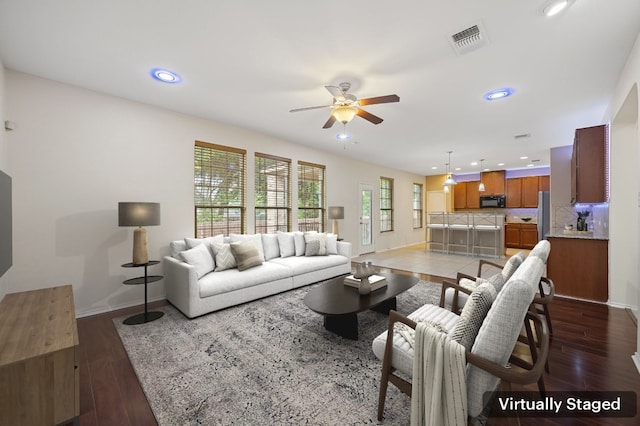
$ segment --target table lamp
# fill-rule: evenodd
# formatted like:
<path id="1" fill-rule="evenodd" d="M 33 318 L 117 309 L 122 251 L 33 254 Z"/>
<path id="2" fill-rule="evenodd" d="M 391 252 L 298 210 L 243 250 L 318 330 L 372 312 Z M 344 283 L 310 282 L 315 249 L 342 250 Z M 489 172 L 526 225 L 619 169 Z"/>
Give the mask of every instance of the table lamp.
<path id="1" fill-rule="evenodd" d="M 338 235 L 338 219 L 344 219 L 344 207 L 340 206 L 332 206 L 328 208 L 328 219 L 333 220 L 332 227 L 332 233 Z"/>
<path id="2" fill-rule="evenodd" d="M 136 265 L 148 264 L 147 232 L 144 226 L 155 226 L 160 225 L 160 204 L 151 202 L 118 202 L 118 222 L 119 226 L 138 226 L 134 231 L 133 252 L 133 258 L 132 263 Z"/>

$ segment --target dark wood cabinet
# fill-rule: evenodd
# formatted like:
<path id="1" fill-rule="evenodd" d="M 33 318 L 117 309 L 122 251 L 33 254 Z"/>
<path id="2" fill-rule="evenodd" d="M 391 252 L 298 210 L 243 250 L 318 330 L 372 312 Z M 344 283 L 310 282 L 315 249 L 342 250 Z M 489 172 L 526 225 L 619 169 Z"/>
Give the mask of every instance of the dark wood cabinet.
<path id="1" fill-rule="evenodd" d="M 554 282 L 556 294 L 590 300 L 604 302 L 608 301 L 608 241 L 595 239 L 550 237 L 551 250 L 547 264 L 547 276 Z"/>
<path id="2" fill-rule="evenodd" d="M 459 182 L 453 186 L 454 196 L 454 209 L 458 210 L 461 209 L 476 209 L 480 207 L 479 202 L 479 190 L 478 192 L 479 181 L 470 181 L 468 182 Z"/>
<path id="3" fill-rule="evenodd" d="M 467 190 L 467 182 L 458 182 L 457 184 L 452 186 L 454 201 L 454 209 L 466 209 L 467 194 L 466 196 Z"/>
<path id="4" fill-rule="evenodd" d="M 506 179 L 506 208 L 521 208 L 522 188 L 522 180 L 519 178 L 515 178 L 511 179 Z"/>
<path id="5" fill-rule="evenodd" d="M 521 199 L 522 203 L 522 207 L 527 208 L 538 208 L 539 176 L 533 176 L 531 177 L 526 177 L 522 178 L 522 195 Z"/>
<path id="6" fill-rule="evenodd" d="M 505 195 L 505 170 L 499 170 L 497 171 L 482 172 L 481 176 L 482 181 L 485 186 L 485 191 L 482 195 Z"/>
<path id="7" fill-rule="evenodd" d="M 466 191 L 466 208 L 471 209 L 475 209 L 480 208 L 479 198 L 480 196 L 479 187 L 480 181 L 471 181 L 467 182 Z"/>
<path id="8" fill-rule="evenodd" d="M 576 129 L 571 162 L 571 203 L 599 203 L 606 202 L 607 195 L 606 190 L 607 181 L 606 177 L 607 149 L 607 125 Z"/>
<path id="9" fill-rule="evenodd" d="M 538 243 L 538 233 L 536 224 L 514 224 L 510 223 L 510 224 L 505 225 L 505 246 L 509 248 L 514 248 L 531 249 Z"/>

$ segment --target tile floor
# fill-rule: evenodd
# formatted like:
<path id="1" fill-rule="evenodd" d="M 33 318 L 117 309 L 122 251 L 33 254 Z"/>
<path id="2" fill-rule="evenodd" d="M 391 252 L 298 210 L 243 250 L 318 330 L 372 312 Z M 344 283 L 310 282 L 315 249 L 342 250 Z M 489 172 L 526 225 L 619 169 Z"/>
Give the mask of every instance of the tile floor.
<path id="1" fill-rule="evenodd" d="M 486 259 L 492 262 L 503 265 L 510 256 L 520 250 L 507 249 L 506 255 L 498 259 L 467 255 L 455 254 L 449 254 L 433 251 L 427 251 L 425 243 L 373 253 L 358 256 L 352 259 L 353 262 L 371 261 L 376 266 L 409 271 L 449 278 L 455 278 L 458 272 L 473 275 L 477 275 L 478 263 L 479 259 Z"/>

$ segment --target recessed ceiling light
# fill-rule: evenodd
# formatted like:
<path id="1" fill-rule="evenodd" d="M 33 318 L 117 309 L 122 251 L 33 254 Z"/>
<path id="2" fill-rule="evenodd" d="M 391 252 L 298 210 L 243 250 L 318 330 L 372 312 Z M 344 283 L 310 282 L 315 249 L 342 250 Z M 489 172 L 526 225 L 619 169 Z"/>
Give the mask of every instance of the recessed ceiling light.
<path id="1" fill-rule="evenodd" d="M 548 17 L 551 17 L 558 14 L 569 6 L 571 0 L 552 0 L 546 4 L 543 8 L 543 14 Z"/>
<path id="2" fill-rule="evenodd" d="M 514 89 L 510 88 L 499 88 L 501 89 L 496 89 L 486 93 L 483 96 L 485 100 L 490 101 L 496 100 L 504 98 L 511 96 L 514 92 Z"/>
<path id="3" fill-rule="evenodd" d="M 521 156 L 520 158 L 521 160 L 525 160 L 528 159 L 528 156 Z"/>
<path id="4" fill-rule="evenodd" d="M 153 68 L 150 73 L 152 77 L 156 80 L 161 82 L 166 83 L 174 84 L 182 82 L 182 77 L 178 74 L 172 71 L 166 69 L 158 68 Z"/>
<path id="5" fill-rule="evenodd" d="M 469 164 L 472 166 L 477 166 L 478 164 L 478 162 L 476 161 L 472 162 Z"/>
<path id="6" fill-rule="evenodd" d="M 432 166 L 431 168 L 432 170 L 436 170 L 439 168 L 436 166 Z"/>
<path id="7" fill-rule="evenodd" d="M 455 171 L 459 171 L 462 169 L 460 167 L 456 167 L 455 170 Z"/>
<path id="8" fill-rule="evenodd" d="M 535 165 L 533 163 L 529 163 L 528 165 L 527 163 L 527 167 L 532 167 Z"/>
<path id="9" fill-rule="evenodd" d="M 506 164 L 502 162 L 497 164 L 499 165 L 497 166 L 503 166 Z"/>

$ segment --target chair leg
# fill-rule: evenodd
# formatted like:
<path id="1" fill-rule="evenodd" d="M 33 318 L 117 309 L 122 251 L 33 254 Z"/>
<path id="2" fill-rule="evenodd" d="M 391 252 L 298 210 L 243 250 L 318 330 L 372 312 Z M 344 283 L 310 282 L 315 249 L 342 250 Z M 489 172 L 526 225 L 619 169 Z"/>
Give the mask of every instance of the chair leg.
<path id="1" fill-rule="evenodd" d="M 543 307 L 544 315 L 546 319 L 548 328 L 549 330 L 549 335 L 551 336 L 553 335 L 553 331 L 552 326 L 550 315 L 548 304 L 544 304 Z"/>

